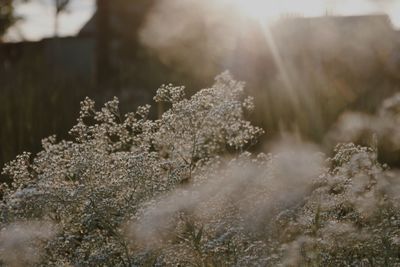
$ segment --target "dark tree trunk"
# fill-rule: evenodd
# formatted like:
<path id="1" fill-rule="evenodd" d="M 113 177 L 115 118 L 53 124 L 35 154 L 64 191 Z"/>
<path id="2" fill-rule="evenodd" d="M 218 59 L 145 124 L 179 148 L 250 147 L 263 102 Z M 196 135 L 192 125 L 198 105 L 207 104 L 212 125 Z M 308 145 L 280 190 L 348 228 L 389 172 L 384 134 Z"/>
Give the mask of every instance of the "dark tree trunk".
<path id="1" fill-rule="evenodd" d="M 56 38 L 58 37 L 59 29 L 59 13 L 56 9 L 54 17 L 54 37 Z"/>
<path id="2" fill-rule="evenodd" d="M 96 65 L 96 76 L 97 86 L 101 89 L 106 89 L 109 85 L 111 77 L 110 52 L 110 12 L 109 7 L 111 0 L 97 0 L 96 26 L 97 30 L 97 39 L 96 56 L 97 60 Z"/>

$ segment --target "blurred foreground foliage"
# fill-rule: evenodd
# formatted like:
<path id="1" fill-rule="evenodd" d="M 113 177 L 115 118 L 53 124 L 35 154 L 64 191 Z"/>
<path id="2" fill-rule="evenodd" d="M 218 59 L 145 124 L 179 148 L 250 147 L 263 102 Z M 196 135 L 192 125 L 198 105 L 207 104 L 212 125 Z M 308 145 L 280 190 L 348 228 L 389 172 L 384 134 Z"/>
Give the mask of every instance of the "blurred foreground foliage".
<path id="1" fill-rule="evenodd" d="M 183 87 L 163 86 L 157 91 L 156 102 L 169 102 L 170 108 L 157 120 L 148 119 L 150 106 L 139 107 L 134 113 L 120 114 L 117 98 L 108 102 L 100 109 L 96 109 L 94 101 L 88 98 L 83 101 L 77 123 L 70 132 L 73 141 L 58 141 L 54 135 L 42 141 L 43 150 L 33 157 L 28 152 L 19 156 L 5 167 L 4 172 L 12 178 L 13 184 L 2 186 L 0 253 L 2 263 L 11 266 L 277 266 L 396 266 L 400 264 L 400 204 L 397 192 L 400 187 L 399 172 L 379 163 L 376 149 L 347 144 L 337 145 L 333 158 L 327 158 L 310 145 L 289 141 L 275 147 L 271 154 L 252 154 L 247 151 L 264 132 L 245 119 L 254 108 L 252 99 L 245 96 L 243 83 L 235 81 L 226 73 L 217 77 L 214 85 L 197 93 L 189 98 L 185 98 Z"/>

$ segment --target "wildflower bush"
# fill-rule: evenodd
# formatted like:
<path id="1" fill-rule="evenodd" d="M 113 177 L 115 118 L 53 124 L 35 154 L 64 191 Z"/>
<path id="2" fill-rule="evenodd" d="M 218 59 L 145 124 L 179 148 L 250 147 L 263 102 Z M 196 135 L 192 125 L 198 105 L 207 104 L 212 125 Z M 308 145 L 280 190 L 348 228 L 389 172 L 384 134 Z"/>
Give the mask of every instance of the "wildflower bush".
<path id="1" fill-rule="evenodd" d="M 341 116 L 336 124 L 327 135 L 327 141 L 331 143 L 342 142 L 352 142 L 365 145 L 374 146 L 378 149 L 379 158 L 384 162 L 394 166 L 400 166 L 400 93 L 397 93 L 385 100 L 383 102 L 374 114 L 368 114 L 357 112 L 347 112 Z"/>
<path id="2" fill-rule="evenodd" d="M 4 168 L 4 172 L 12 178 L 13 184 L 2 186 L 0 253 L 2 264 L 12 266 L 287 266 L 392 266 L 400 264 L 400 211 L 397 191 L 400 187 L 397 173 L 378 163 L 375 150 L 349 144 L 337 145 L 335 157 L 328 159 L 309 145 L 286 143 L 277 147 L 271 154 L 254 155 L 246 151 L 264 131 L 244 119 L 253 108 L 252 99 L 244 96 L 244 84 L 233 80 L 227 72 L 216 78 L 215 84 L 210 88 L 201 90 L 189 99 L 184 97 L 184 88 L 165 85 L 158 90 L 154 100 L 168 103 L 170 107 L 158 120 L 148 119 L 150 106 L 139 107 L 136 112 L 123 115 L 119 113 L 117 99 L 108 102 L 99 110 L 95 110 L 95 103 L 89 99 L 83 100 L 77 124 L 70 130 L 74 141 L 57 141 L 55 135 L 43 140 L 43 150 L 34 157 L 27 153 L 22 154 Z"/>

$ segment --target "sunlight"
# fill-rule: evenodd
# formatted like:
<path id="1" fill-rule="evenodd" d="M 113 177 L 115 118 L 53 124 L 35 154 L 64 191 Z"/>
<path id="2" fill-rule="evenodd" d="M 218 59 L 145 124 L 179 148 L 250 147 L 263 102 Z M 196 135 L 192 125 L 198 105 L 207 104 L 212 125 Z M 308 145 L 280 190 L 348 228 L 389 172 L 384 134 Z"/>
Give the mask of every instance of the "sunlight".
<path id="1" fill-rule="evenodd" d="M 327 0 L 304 0 L 300 1 L 286 0 L 282 0 L 278 1 L 274 0 L 232 0 L 239 12 L 249 17 L 257 20 L 264 23 L 268 23 L 272 22 L 276 20 L 280 17 L 284 15 L 307 16 L 319 16 L 332 9 L 332 2 Z"/>
<path id="2" fill-rule="evenodd" d="M 270 22 L 278 18 L 281 14 L 283 12 L 282 5 L 275 1 L 271 0 L 233 0 L 234 4 L 239 10 L 244 15 L 259 21 L 266 22 Z"/>

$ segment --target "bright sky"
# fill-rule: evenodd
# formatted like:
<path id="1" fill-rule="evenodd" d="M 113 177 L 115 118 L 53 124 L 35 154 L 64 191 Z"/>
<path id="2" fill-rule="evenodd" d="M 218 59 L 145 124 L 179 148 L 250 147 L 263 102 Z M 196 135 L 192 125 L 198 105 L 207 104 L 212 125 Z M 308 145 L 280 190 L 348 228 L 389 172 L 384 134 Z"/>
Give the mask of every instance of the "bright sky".
<path id="1" fill-rule="evenodd" d="M 331 14 L 342 15 L 366 14 L 371 13 L 384 12 L 389 14 L 393 23 L 396 27 L 400 27 L 400 0 L 231 0 L 236 2 L 243 7 L 243 11 L 255 16 L 260 16 L 264 15 L 272 17 L 277 16 L 281 13 L 298 13 L 307 16 L 315 16 L 322 15 L 328 10 Z M 54 35 L 54 11 L 51 2 L 54 0 L 32 0 L 28 3 L 17 6 L 17 13 L 26 19 L 22 21 L 7 34 L 7 40 L 16 41 L 23 39 L 30 40 L 36 40 Z M 60 24 L 59 35 L 64 36 L 73 35 L 77 33 L 82 26 L 92 15 L 94 11 L 95 0 L 71 0 L 70 12 L 62 15 L 60 19 Z"/>
<path id="2" fill-rule="evenodd" d="M 7 39 L 11 41 L 18 41 L 22 39 L 31 40 L 38 40 L 44 37 L 49 37 L 54 35 L 54 8 L 51 3 L 55 0 L 31 0 L 30 2 L 18 5 L 16 10 L 18 15 L 19 15 L 25 19 L 18 23 L 16 27 L 12 28 L 7 35 Z M 69 11 L 61 15 L 59 21 L 59 36 L 66 36 L 76 34 L 83 25 L 87 22 L 94 12 L 95 0 L 71 0 Z"/>

